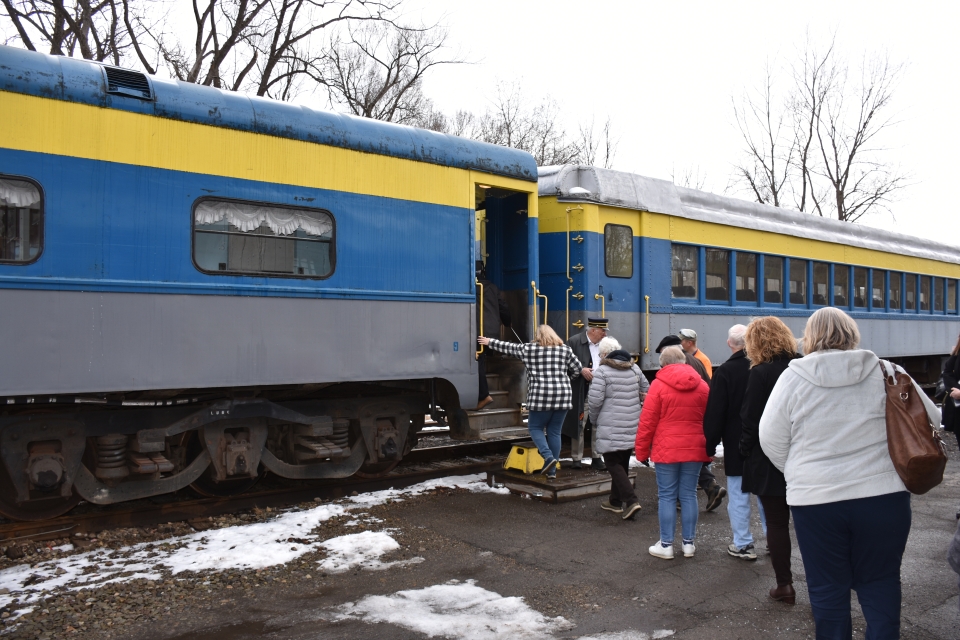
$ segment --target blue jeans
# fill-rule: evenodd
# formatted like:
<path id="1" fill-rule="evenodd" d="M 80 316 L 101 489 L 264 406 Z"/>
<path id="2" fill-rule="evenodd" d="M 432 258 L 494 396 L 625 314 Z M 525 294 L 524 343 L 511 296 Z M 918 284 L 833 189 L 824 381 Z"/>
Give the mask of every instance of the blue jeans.
<path id="1" fill-rule="evenodd" d="M 556 410 L 552 411 L 530 411 L 528 418 L 528 429 L 531 437 L 545 463 L 559 458 L 561 443 L 561 430 L 567 410 Z"/>
<path id="2" fill-rule="evenodd" d="M 742 548 L 755 543 L 750 527 L 752 494 L 742 492 L 742 476 L 728 476 L 726 477 L 728 496 L 727 509 L 733 535 L 733 543 L 736 547 Z"/>
<path id="3" fill-rule="evenodd" d="M 666 544 L 673 544 L 676 525 L 676 504 L 679 497 L 681 507 L 681 531 L 683 540 L 692 541 L 695 536 L 699 510 L 696 493 L 699 474 L 703 464 L 702 462 L 685 462 L 681 463 L 656 463 L 655 468 L 659 497 L 658 511 L 660 528 L 660 540 Z"/>
<path id="4" fill-rule="evenodd" d="M 808 590 L 816 626 L 816 639 L 842 640 L 852 638 L 850 590 L 855 590 L 866 622 L 865 640 L 884 640 L 900 638 L 901 583 L 900 578 L 901 562 L 911 525 L 910 493 L 898 492 L 879 496 L 815 505 L 791 507 L 796 535 L 805 568 Z"/>

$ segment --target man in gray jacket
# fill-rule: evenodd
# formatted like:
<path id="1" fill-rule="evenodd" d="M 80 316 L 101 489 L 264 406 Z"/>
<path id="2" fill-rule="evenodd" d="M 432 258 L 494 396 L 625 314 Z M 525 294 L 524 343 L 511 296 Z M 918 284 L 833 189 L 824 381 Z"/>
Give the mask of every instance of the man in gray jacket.
<path id="1" fill-rule="evenodd" d="M 595 425 L 596 433 L 595 455 L 601 454 L 611 477 L 611 493 L 609 498 L 601 503 L 601 508 L 621 515 L 622 519 L 631 519 L 640 508 L 633 486 L 629 478 L 629 463 L 634 447 L 643 398 L 649 389 L 649 383 L 627 352 L 620 349 L 620 345 L 614 338 L 606 337 L 599 344 L 600 365 L 594 369 L 588 397 L 588 411 L 591 422 Z"/>

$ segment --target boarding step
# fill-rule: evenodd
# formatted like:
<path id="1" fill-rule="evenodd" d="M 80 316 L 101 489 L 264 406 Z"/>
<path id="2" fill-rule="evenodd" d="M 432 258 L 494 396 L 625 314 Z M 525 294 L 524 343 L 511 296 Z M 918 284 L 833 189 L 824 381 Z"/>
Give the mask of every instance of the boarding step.
<path id="1" fill-rule="evenodd" d="M 493 402 L 485 406 L 483 410 L 500 409 L 515 409 L 517 406 L 510 404 L 510 394 L 508 391 L 496 390 L 490 390 L 490 395 L 493 399 Z"/>
<path id="2" fill-rule="evenodd" d="M 587 469 L 579 470 L 564 469 L 562 462 L 555 479 L 548 479 L 539 473 L 525 474 L 515 470 L 499 469 L 487 472 L 487 481 L 490 486 L 502 486 L 508 488 L 511 492 L 551 503 L 560 503 L 604 495 L 609 493 L 611 489 L 610 475 L 606 472 L 598 472 Z M 628 474 L 631 482 L 635 482 L 636 470 L 631 469 Z"/>
<path id="3" fill-rule="evenodd" d="M 488 388 L 491 392 L 500 390 L 500 378 L 499 374 L 487 374 L 486 376 Z"/>
<path id="4" fill-rule="evenodd" d="M 470 422 L 471 430 L 477 430 L 481 432 L 491 429 L 497 429 L 505 427 L 515 427 L 523 425 L 520 408 L 501 408 L 497 409 L 485 409 L 481 411 L 466 411 Z"/>
<path id="5" fill-rule="evenodd" d="M 483 440 L 487 440 L 511 438 L 524 437 L 529 437 L 529 429 L 525 426 L 516 426 L 493 429 L 482 430 L 479 437 Z"/>

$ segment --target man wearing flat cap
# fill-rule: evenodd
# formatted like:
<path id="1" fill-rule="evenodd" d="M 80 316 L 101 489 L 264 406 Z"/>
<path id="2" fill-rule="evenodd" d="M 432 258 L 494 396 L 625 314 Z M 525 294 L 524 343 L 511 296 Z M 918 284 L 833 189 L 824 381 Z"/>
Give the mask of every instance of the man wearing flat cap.
<path id="1" fill-rule="evenodd" d="M 590 466 L 595 470 L 602 470 L 606 468 L 601 457 L 596 451 L 596 431 L 589 422 L 585 406 L 585 400 L 589 391 L 589 384 L 593 377 L 592 369 L 600 364 L 598 344 L 606 336 L 609 322 L 606 318 L 589 318 L 586 330 L 571 337 L 566 343 L 584 366 L 579 377 L 571 381 L 573 396 L 573 410 L 568 412 L 562 429 L 562 434 L 571 438 L 572 469 L 581 469 L 585 438 L 590 436 L 593 455 Z"/>
<path id="2" fill-rule="evenodd" d="M 686 360 L 686 364 L 690 365 L 709 386 L 711 380 L 710 376 L 701 361 L 697 358 L 684 350 Z M 655 351 L 658 354 L 665 348 L 669 346 L 682 346 L 682 339 L 677 335 L 668 335 L 663 338 Z"/>

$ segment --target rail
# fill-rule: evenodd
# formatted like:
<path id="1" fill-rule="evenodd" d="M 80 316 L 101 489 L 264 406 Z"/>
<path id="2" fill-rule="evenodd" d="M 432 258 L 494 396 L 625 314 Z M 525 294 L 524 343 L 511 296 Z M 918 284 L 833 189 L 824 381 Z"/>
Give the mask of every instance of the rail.
<path id="1" fill-rule="evenodd" d="M 483 335 L 484 294 L 484 288 L 482 283 L 477 278 L 476 285 L 479 289 L 480 293 L 479 298 L 479 321 L 478 334 Z M 483 353 L 484 347 L 481 343 L 476 353 L 476 358 L 479 359 L 479 356 Z"/>

